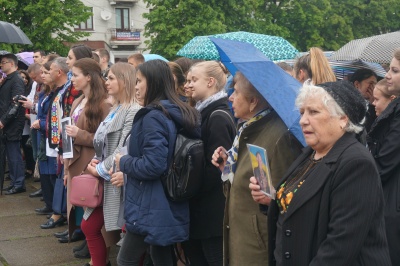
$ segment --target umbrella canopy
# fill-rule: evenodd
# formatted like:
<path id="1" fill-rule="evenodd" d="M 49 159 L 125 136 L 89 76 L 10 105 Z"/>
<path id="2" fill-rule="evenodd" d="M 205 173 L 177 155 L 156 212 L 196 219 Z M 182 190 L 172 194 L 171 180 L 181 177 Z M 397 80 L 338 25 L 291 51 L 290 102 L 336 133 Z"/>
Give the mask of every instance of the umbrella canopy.
<path id="1" fill-rule="evenodd" d="M 0 22 L 0 43 L 24 44 L 32 45 L 32 43 L 29 39 L 21 29 L 15 25 L 7 22 L 1 21 Z"/>
<path id="2" fill-rule="evenodd" d="M 162 60 L 166 62 L 168 62 L 168 60 L 162 56 L 157 54 L 143 54 L 144 57 L 146 62 L 151 60 L 155 60 L 158 59 Z"/>
<path id="3" fill-rule="evenodd" d="M 350 75 L 354 73 L 356 70 L 365 68 L 369 69 L 373 71 L 380 77 L 385 77 L 386 73 L 385 69 L 380 65 L 381 64 L 375 63 L 367 62 L 359 60 L 347 61 L 334 61 L 329 59 L 331 58 L 328 58 L 329 65 L 330 65 L 337 79 L 341 80 Z M 283 60 L 283 61 L 292 66 L 294 66 L 296 59 L 291 59 L 287 60 Z"/>
<path id="4" fill-rule="evenodd" d="M 33 64 L 34 60 L 33 58 L 34 52 L 20 52 L 22 53 L 18 53 L 15 55 L 19 58 L 17 59 L 21 59 L 25 61 L 30 65 L 31 64 Z"/>
<path id="5" fill-rule="evenodd" d="M 348 61 L 359 60 L 378 63 L 389 63 L 392 59 L 394 50 L 400 47 L 400 30 L 395 32 L 358 39 L 351 41 L 338 50 L 331 58 L 333 60 L 343 60 Z"/>
<path id="6" fill-rule="evenodd" d="M 363 68 L 369 69 L 373 71 L 380 77 L 385 77 L 386 73 L 385 69 L 379 64 L 377 63 L 365 62 L 360 60 L 357 60 L 353 61 L 329 61 L 329 63 L 338 79 L 343 79 L 348 76 L 352 74 L 359 69 L 365 69 Z"/>
<path id="7" fill-rule="evenodd" d="M 304 145 L 306 145 L 302 131 L 299 124 L 300 116 L 299 110 L 295 106 L 295 100 L 301 85 L 298 81 L 289 75 L 273 62 L 268 59 L 267 57 L 251 44 L 235 41 L 211 37 L 210 40 L 216 45 L 222 62 L 229 70 L 233 75 L 239 70 L 252 84 L 268 102 L 277 113 L 295 137 Z"/>
<path id="8" fill-rule="evenodd" d="M 215 46 L 212 41 L 208 37 L 212 37 L 238 41 L 252 44 L 266 56 L 272 60 L 281 60 L 294 58 L 299 52 L 297 49 L 286 40 L 280 37 L 246 32 L 229 32 L 231 33 L 218 34 L 210 36 L 198 36 L 189 41 L 187 44 L 178 51 L 177 55 L 194 59 L 215 60 L 220 60 L 219 54 Z M 237 51 L 241 53 L 245 51 Z"/>

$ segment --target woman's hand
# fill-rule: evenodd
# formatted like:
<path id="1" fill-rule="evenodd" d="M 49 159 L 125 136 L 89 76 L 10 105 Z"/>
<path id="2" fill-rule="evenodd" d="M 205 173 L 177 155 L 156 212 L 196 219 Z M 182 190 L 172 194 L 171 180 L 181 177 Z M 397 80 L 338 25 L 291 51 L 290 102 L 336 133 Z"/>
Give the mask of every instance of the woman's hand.
<path id="1" fill-rule="evenodd" d="M 63 179 L 64 181 L 64 186 L 67 186 L 68 176 L 69 175 L 64 175 Z"/>
<path id="2" fill-rule="evenodd" d="M 260 204 L 267 205 L 269 206 L 271 201 L 271 198 L 270 198 L 261 191 L 257 181 L 255 177 L 253 175 L 250 179 L 250 182 L 249 187 L 251 190 L 251 194 L 253 198 L 254 201 Z"/>
<path id="3" fill-rule="evenodd" d="M 221 172 L 222 172 L 225 166 L 227 159 L 228 158 L 226 149 L 224 147 L 220 146 L 215 150 L 211 161 L 213 165 L 219 168 Z"/>
<path id="4" fill-rule="evenodd" d="M 31 128 L 36 129 L 40 129 L 40 120 L 36 120 L 32 123 Z"/>
<path id="5" fill-rule="evenodd" d="M 120 158 L 123 156 L 119 153 L 117 154 L 116 155 L 114 161 L 115 161 L 116 167 L 115 171 L 118 172 L 120 168 Z"/>
<path id="6" fill-rule="evenodd" d="M 95 159 L 91 159 L 93 160 L 88 164 L 86 171 L 87 171 L 92 175 L 97 177 L 101 177 L 100 176 L 97 171 L 96 166 L 99 162 L 99 161 Z"/>
<path id="7" fill-rule="evenodd" d="M 66 127 L 66 131 L 67 135 L 72 137 L 75 138 L 77 136 L 79 129 L 77 126 L 73 125 L 67 125 Z"/>
<path id="8" fill-rule="evenodd" d="M 124 176 L 122 172 L 117 172 L 111 175 L 111 181 L 110 179 L 111 184 L 115 186 L 120 187 L 124 185 Z"/>

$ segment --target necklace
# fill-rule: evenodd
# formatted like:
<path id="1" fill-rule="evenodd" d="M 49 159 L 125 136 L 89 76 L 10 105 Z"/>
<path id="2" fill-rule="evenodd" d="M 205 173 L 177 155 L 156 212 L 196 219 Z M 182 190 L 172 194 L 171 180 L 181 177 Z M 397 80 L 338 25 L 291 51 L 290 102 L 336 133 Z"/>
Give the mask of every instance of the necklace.
<path id="1" fill-rule="evenodd" d="M 277 203 L 280 209 L 281 209 L 281 213 L 286 213 L 289 206 L 292 200 L 294 195 L 297 191 L 305 182 L 308 175 L 306 175 L 315 165 L 323 159 L 323 157 L 316 160 L 314 158 L 315 150 L 310 157 L 304 165 L 289 182 L 284 182 L 280 187 L 277 193 L 276 192 Z"/>

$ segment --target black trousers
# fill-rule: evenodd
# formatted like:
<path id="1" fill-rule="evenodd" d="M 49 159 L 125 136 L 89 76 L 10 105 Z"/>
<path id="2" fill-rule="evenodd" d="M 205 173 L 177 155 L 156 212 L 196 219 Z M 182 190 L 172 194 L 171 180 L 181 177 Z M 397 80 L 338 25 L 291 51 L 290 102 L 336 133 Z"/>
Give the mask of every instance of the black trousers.
<path id="1" fill-rule="evenodd" d="M 41 186 L 42 190 L 43 198 L 47 208 L 48 208 L 52 209 L 53 203 L 53 198 L 55 182 L 57 175 L 55 174 L 47 175 L 41 174 L 40 177 Z"/>
<path id="2" fill-rule="evenodd" d="M 191 266 L 207 266 L 205 265 L 214 266 L 223 266 L 223 238 L 222 236 L 216 237 L 198 240 L 196 239 L 191 239 L 181 244 L 184 250 L 185 255 L 189 260 Z"/>
<path id="3" fill-rule="evenodd" d="M 143 241 L 145 236 L 140 235 L 127 231 L 125 236 L 124 236 L 122 245 L 119 252 L 117 259 L 117 264 L 120 266 L 139 266 L 143 255 L 150 246 L 150 252 L 153 263 L 156 266 L 172 266 L 176 264 L 174 262 L 172 246 L 151 246 Z"/>
<path id="4" fill-rule="evenodd" d="M 22 137 L 21 144 L 23 151 L 25 159 L 25 169 L 33 172 L 35 168 L 35 161 L 33 155 L 33 151 L 32 147 L 27 146 L 26 143 L 30 136 L 31 135 L 23 135 Z"/>

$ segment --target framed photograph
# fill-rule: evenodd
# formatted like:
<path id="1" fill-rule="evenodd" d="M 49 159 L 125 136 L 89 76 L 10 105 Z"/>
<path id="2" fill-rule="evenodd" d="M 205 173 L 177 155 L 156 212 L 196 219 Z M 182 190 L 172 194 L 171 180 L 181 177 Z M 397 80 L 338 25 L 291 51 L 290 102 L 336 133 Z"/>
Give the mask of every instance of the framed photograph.
<path id="1" fill-rule="evenodd" d="M 264 193 L 270 198 L 275 199 L 276 192 L 274 186 L 273 188 L 270 170 L 268 162 L 267 152 L 264 148 L 251 144 L 247 144 L 247 146 L 249 153 L 253 170 L 254 175 L 261 189 L 260 190 Z"/>
<path id="2" fill-rule="evenodd" d="M 69 159 L 67 158 L 73 158 L 73 144 L 72 137 L 68 136 L 66 133 L 66 127 L 67 125 L 71 125 L 71 118 L 69 117 L 68 117 L 61 119 L 62 135 L 62 140 L 63 154 L 63 158 Z"/>

